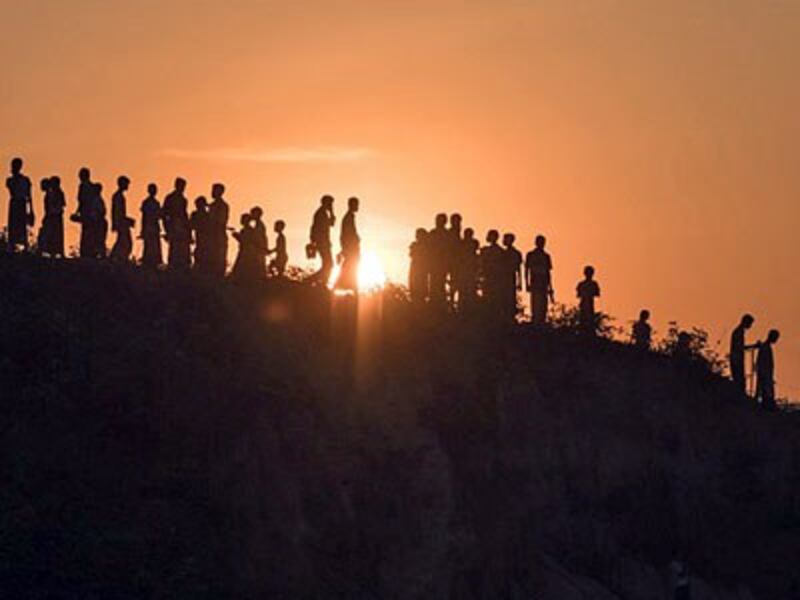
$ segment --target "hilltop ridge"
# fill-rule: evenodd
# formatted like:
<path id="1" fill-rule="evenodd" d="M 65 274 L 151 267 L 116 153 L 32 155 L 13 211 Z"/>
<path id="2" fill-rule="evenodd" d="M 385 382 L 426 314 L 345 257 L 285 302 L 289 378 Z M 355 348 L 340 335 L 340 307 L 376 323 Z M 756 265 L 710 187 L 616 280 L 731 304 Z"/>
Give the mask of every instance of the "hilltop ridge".
<path id="1" fill-rule="evenodd" d="M 737 396 L 729 383 L 700 361 L 681 362 L 604 339 L 588 343 L 568 329 L 535 331 L 454 318 L 426 319 L 390 291 L 356 302 L 286 280 L 253 287 L 213 286 L 193 278 L 102 264 L 17 257 L 0 259 L 0 314 L 5 326 L 0 339 L 0 444 L 0 592 L 22 598 L 221 598 L 666 598 L 667 564 L 676 555 L 690 564 L 697 598 L 797 598 L 796 556 L 800 556 L 800 420 L 796 413 L 765 413 Z"/>

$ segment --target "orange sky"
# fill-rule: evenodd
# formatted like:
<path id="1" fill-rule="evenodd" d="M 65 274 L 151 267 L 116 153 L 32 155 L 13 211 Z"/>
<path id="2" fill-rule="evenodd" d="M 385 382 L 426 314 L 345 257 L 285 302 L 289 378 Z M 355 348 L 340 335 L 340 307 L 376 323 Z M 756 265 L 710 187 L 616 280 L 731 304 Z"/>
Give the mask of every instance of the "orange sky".
<path id="1" fill-rule="evenodd" d="M 165 192 L 175 174 L 190 179 L 189 196 L 207 192 L 212 181 L 225 181 L 234 213 L 258 203 L 265 207 L 268 219 L 285 218 L 294 259 L 299 259 L 311 215 L 321 193 L 334 193 L 341 208 L 348 194 L 362 197 L 361 227 L 366 245 L 380 253 L 392 278 L 402 279 L 408 242 L 416 225 L 431 225 L 434 212 L 459 210 L 482 237 L 489 226 L 516 232 L 525 251 L 536 232 L 547 234 L 556 267 L 555 282 L 560 299 L 571 299 L 583 265 L 591 261 L 603 288 L 602 308 L 627 323 L 643 306 L 651 309 L 657 329 L 664 332 L 668 320 L 709 328 L 714 339 L 724 338 L 745 309 L 756 314 L 755 337 L 774 325 L 784 332 L 778 356 L 779 394 L 800 397 L 800 337 L 794 313 L 800 306 L 800 246 L 799 171 L 794 164 L 800 132 L 800 2 L 772 0 L 461 1 L 206 1 L 0 0 L 2 73 L 0 80 L 0 156 L 24 155 L 30 176 L 61 173 L 73 208 L 76 170 L 85 163 L 107 187 L 123 171 L 133 179 L 131 207 L 137 210 L 146 182 L 156 180 Z"/>

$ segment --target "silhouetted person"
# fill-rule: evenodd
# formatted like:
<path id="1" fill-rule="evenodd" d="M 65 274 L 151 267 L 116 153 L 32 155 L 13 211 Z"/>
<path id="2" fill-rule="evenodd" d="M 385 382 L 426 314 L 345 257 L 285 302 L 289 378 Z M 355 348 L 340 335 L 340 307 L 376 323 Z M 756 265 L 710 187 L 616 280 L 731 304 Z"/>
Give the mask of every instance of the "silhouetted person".
<path id="1" fill-rule="evenodd" d="M 649 350 L 651 345 L 652 333 L 652 329 L 649 323 L 650 313 L 647 309 L 640 311 L 639 319 L 634 324 L 632 330 L 632 338 L 634 346 L 643 350 Z"/>
<path id="2" fill-rule="evenodd" d="M 340 235 L 341 253 L 342 262 L 340 275 L 336 283 L 336 288 L 358 292 L 358 270 L 360 259 L 360 238 L 357 231 L 356 220 L 356 215 L 359 209 L 359 199 L 351 196 L 348 200 L 348 209 L 342 220 Z"/>
<path id="3" fill-rule="evenodd" d="M 463 233 L 463 237 L 461 241 L 459 273 L 460 282 L 459 287 L 459 310 L 469 310 L 474 306 L 477 300 L 479 265 L 479 242 L 474 236 L 474 230 L 471 228 L 466 228 Z"/>
<path id="4" fill-rule="evenodd" d="M 533 324 L 540 325 L 546 323 L 548 311 L 548 300 L 552 301 L 554 296 L 552 282 L 552 261 L 550 255 L 545 251 L 546 241 L 544 236 L 538 235 L 535 240 L 535 248 L 526 255 L 525 266 L 525 279 L 526 287 L 530 293 L 530 298 Z"/>
<path id="5" fill-rule="evenodd" d="M 10 175 L 6 180 L 6 184 L 9 194 L 8 223 L 7 233 L 8 237 L 8 248 L 10 252 L 15 252 L 20 246 L 24 249 L 28 250 L 28 228 L 34 224 L 34 216 L 32 200 L 32 187 L 31 180 L 22 173 L 23 162 L 21 158 L 15 158 L 11 160 Z"/>
<path id="6" fill-rule="evenodd" d="M 517 312 L 517 292 L 522 289 L 522 275 L 521 268 L 523 260 L 521 252 L 514 246 L 515 236 L 513 233 L 505 233 L 502 240 L 504 252 L 503 295 L 503 311 L 505 316 L 511 320 L 515 319 Z"/>
<path id="7" fill-rule="evenodd" d="M 65 256 L 64 247 L 64 227 L 63 216 L 66 203 L 59 176 L 54 176 L 48 179 L 44 200 L 44 216 L 39 236 L 39 251 L 51 257 L 61 257 Z"/>
<path id="8" fill-rule="evenodd" d="M 232 235 L 239 244 L 238 252 L 230 275 L 233 280 L 242 283 L 251 283 L 263 277 L 263 270 L 259 270 L 259 257 L 260 253 L 256 230 L 254 226 L 252 214 L 247 212 L 240 216 L 240 230 Z"/>
<path id="9" fill-rule="evenodd" d="M 45 251 L 43 250 L 44 244 L 44 236 L 46 232 L 44 218 L 43 219 L 37 237 L 36 245 L 37 253 L 41 255 Z M 50 178 L 44 178 L 40 180 L 40 190 L 42 194 L 45 216 L 46 214 L 46 207 L 47 197 L 50 187 Z"/>
<path id="10" fill-rule="evenodd" d="M 263 210 L 259 207 L 255 207 L 250 210 L 251 221 L 251 225 L 253 229 L 253 241 L 255 245 L 255 251 L 257 266 L 255 276 L 259 279 L 265 278 L 266 274 L 266 259 L 268 252 L 268 239 L 266 226 L 262 220 L 263 214 Z"/>
<path id="11" fill-rule="evenodd" d="M 224 200 L 225 186 L 220 183 L 214 183 L 211 192 L 212 201 L 208 207 L 209 217 L 208 270 L 212 276 L 222 279 L 225 275 L 227 263 L 228 245 L 227 227 L 228 227 L 230 209 L 228 203 Z"/>
<path id="12" fill-rule="evenodd" d="M 80 224 L 81 228 L 79 247 L 79 257 L 84 258 L 94 257 L 97 245 L 96 239 L 97 235 L 97 220 L 94 184 L 91 180 L 91 174 L 89 168 L 83 167 L 78 172 L 79 183 L 77 195 L 77 209 L 70 219 Z"/>
<path id="13" fill-rule="evenodd" d="M 286 223 L 282 220 L 277 220 L 274 224 L 274 231 L 276 234 L 276 246 L 268 252 L 275 255 L 269 265 L 269 272 L 273 275 L 282 278 L 285 274 L 288 261 L 288 257 L 286 237 L 284 233 Z"/>
<path id="14" fill-rule="evenodd" d="M 427 232 L 424 228 L 418 228 L 415 233 L 415 240 L 409 245 L 409 256 L 410 260 L 409 269 L 409 291 L 412 302 L 420 305 L 425 303 L 428 291 L 428 268 L 426 252 L 427 252 L 426 244 Z"/>
<path id="15" fill-rule="evenodd" d="M 483 301 L 491 307 L 493 313 L 501 309 L 503 297 L 503 291 L 505 264 L 505 253 L 498 243 L 499 234 L 497 230 L 492 229 L 487 232 L 486 240 L 487 245 L 482 248 L 480 254 L 481 289 Z"/>
<path id="16" fill-rule="evenodd" d="M 161 246 L 161 223 L 162 219 L 161 208 L 156 196 L 158 191 L 156 184 L 150 183 L 147 188 L 148 195 L 143 201 L 141 205 L 141 212 L 142 214 L 140 236 L 143 241 L 142 265 L 151 268 L 157 268 L 163 264 L 163 260 Z"/>
<path id="17" fill-rule="evenodd" d="M 214 231 L 212 233 L 211 216 L 207 199 L 203 196 L 199 196 L 195 201 L 195 209 L 190 216 L 189 222 L 194 244 L 193 256 L 194 260 L 193 268 L 197 272 L 204 275 L 212 274 L 212 268 L 215 264 L 214 260 L 219 258 L 213 254 L 218 249 L 214 244 Z"/>
<path id="18" fill-rule="evenodd" d="M 103 187 L 101 183 L 93 183 L 93 196 L 92 200 L 95 219 L 92 223 L 92 228 L 93 256 L 96 258 L 105 258 L 107 255 L 107 246 L 108 224 L 106 204 L 103 198 Z"/>
<path id="19" fill-rule="evenodd" d="M 747 394 L 747 389 L 745 367 L 745 350 L 756 348 L 758 344 L 746 345 L 746 331 L 751 328 L 755 320 L 751 314 L 746 314 L 741 317 L 739 325 L 734 329 L 731 335 L 730 344 L 729 364 L 731 373 L 731 377 L 737 389 L 743 394 Z"/>
<path id="20" fill-rule="evenodd" d="M 130 181 L 125 175 L 118 178 L 118 188 L 112 198 L 112 230 L 116 232 L 117 236 L 116 240 L 111 252 L 111 258 L 118 262 L 129 262 L 133 248 L 133 241 L 131 231 L 135 225 L 135 220 L 129 217 L 127 213 L 127 202 L 125 194 L 129 188 Z"/>
<path id="21" fill-rule="evenodd" d="M 327 286 L 334 265 L 332 252 L 331 229 L 335 224 L 336 220 L 333 208 L 334 198 L 329 195 L 325 195 L 321 198 L 319 208 L 315 211 L 310 232 L 310 243 L 311 255 L 319 255 L 321 262 L 321 268 L 312 276 L 312 280 Z"/>
<path id="22" fill-rule="evenodd" d="M 780 334 L 778 330 L 773 329 L 768 332 L 766 340 L 758 345 L 758 351 L 756 363 L 756 372 L 757 390 L 756 397 L 760 400 L 762 407 L 771 410 L 776 408 L 775 393 L 773 345 L 779 340 Z"/>
<path id="23" fill-rule="evenodd" d="M 461 302 L 460 285 L 461 281 L 460 276 L 460 268 L 462 232 L 462 216 L 458 213 L 454 213 L 450 215 L 450 226 L 448 230 L 449 237 L 446 249 L 446 257 L 448 292 L 448 298 L 453 309 Z"/>
<path id="24" fill-rule="evenodd" d="M 596 332 L 595 298 L 600 297 L 600 289 L 599 285 L 594 279 L 595 269 L 591 266 L 584 267 L 584 279 L 576 286 L 576 295 L 579 300 L 579 324 L 582 331 L 593 336 Z"/>
<path id="25" fill-rule="evenodd" d="M 440 213 L 435 216 L 435 227 L 428 234 L 426 240 L 428 252 L 429 278 L 429 301 L 436 306 L 442 306 L 446 301 L 446 281 L 448 269 L 448 253 L 451 241 L 451 235 L 447 227 L 448 218 L 446 214 Z"/>
<path id="26" fill-rule="evenodd" d="M 169 246 L 168 253 L 168 264 L 170 269 L 181 270 L 189 270 L 191 259 L 190 244 L 191 238 L 188 213 L 187 200 L 184 194 L 186 187 L 186 181 L 181 178 L 176 178 L 174 190 L 165 197 L 162 212 L 162 217 L 167 241 Z"/>

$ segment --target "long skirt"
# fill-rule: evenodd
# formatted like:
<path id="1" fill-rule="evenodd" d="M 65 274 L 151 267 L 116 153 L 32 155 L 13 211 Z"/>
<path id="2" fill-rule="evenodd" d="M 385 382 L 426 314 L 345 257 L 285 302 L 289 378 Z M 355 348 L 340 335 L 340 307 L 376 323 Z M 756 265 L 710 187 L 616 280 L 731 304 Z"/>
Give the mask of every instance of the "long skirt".
<path id="1" fill-rule="evenodd" d="M 155 233 L 153 234 L 145 234 L 143 237 L 143 247 L 142 264 L 147 267 L 155 268 L 161 266 L 163 263 L 163 259 L 161 245 L 161 239 L 159 233 Z"/>
<path id="2" fill-rule="evenodd" d="M 39 235 L 38 245 L 40 253 L 44 253 L 50 256 L 64 256 L 64 229 L 63 216 L 59 214 L 55 215 L 49 215 L 44 217 Z"/>
<path id="3" fill-rule="evenodd" d="M 13 250 L 16 246 L 21 245 L 26 248 L 28 247 L 28 240 L 27 231 L 28 225 L 26 207 L 26 199 L 12 198 L 9 203 L 8 218 L 8 240 L 9 248 Z"/>

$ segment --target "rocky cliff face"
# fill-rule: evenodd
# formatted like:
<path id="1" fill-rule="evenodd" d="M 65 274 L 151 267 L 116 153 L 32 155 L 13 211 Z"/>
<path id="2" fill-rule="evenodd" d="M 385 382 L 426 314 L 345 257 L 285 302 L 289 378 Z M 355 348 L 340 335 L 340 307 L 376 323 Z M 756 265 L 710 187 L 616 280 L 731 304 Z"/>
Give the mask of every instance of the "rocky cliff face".
<path id="1" fill-rule="evenodd" d="M 2 409 L 0 416 L 0 589 L 5 597 L 201 598 L 553 598 L 669 598 L 668 562 L 679 555 L 692 569 L 693 598 L 791 598 L 800 546 L 800 425 L 793 414 L 764 414 L 733 396 L 727 384 L 698 363 L 679 363 L 606 341 L 587 343 L 568 332 L 499 329 L 480 322 L 414 317 L 401 299 L 364 300 L 359 307 L 292 284 L 245 290 L 133 271 L 72 264 L 0 261 L 0 312 L 6 325 L 0 346 Z"/>

